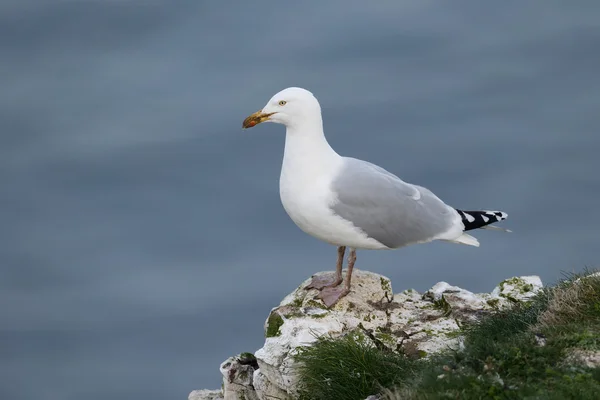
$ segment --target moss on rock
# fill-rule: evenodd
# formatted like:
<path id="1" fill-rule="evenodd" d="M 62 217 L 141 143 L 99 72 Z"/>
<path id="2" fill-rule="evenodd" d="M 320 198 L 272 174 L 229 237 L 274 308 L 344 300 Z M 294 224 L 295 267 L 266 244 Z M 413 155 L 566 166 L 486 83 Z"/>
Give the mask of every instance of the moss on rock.
<path id="1" fill-rule="evenodd" d="M 326 308 L 323 303 L 317 301 L 312 299 L 311 299 L 306 302 L 305 306 L 308 307 L 316 308 L 321 309 L 326 309 Z"/>
<path id="2" fill-rule="evenodd" d="M 282 317 L 276 312 L 272 312 L 269 316 L 267 322 L 266 330 L 265 335 L 267 338 L 272 337 L 281 336 L 281 331 L 280 329 L 284 322 Z"/>
<path id="3" fill-rule="evenodd" d="M 511 291 L 517 294 L 525 294 L 533 291 L 534 287 L 532 284 L 528 283 L 521 278 L 517 277 L 514 277 L 503 281 L 499 285 L 501 290 L 501 294 L 505 290 L 507 285 L 513 286 L 512 287 Z M 507 295 L 504 296 L 508 298 L 513 296 Z"/>
<path id="4" fill-rule="evenodd" d="M 389 280 L 382 277 L 380 279 L 381 287 L 383 291 L 388 293 L 392 293 L 391 283 L 390 280 Z"/>
<path id="5" fill-rule="evenodd" d="M 491 299 L 489 299 L 485 302 L 491 307 L 494 308 L 498 308 L 499 304 L 499 299 L 495 298 Z"/>

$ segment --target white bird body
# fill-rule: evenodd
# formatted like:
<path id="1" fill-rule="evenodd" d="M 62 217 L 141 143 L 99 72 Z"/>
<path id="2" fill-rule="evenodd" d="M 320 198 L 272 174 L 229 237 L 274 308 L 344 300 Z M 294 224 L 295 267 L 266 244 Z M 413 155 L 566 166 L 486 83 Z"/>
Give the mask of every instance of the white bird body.
<path id="1" fill-rule="evenodd" d="M 324 137 L 304 136 L 298 133 L 294 132 L 294 128 L 287 128 L 284 155 L 280 178 L 280 196 L 283 207 L 289 216 L 300 229 L 318 239 L 337 246 L 346 246 L 363 249 L 388 249 L 386 246 L 371 238 L 350 222 L 335 214 L 329 206 L 337 201 L 335 193 L 331 189 L 331 183 L 343 164 L 343 158 L 336 153 L 329 145 Z"/>

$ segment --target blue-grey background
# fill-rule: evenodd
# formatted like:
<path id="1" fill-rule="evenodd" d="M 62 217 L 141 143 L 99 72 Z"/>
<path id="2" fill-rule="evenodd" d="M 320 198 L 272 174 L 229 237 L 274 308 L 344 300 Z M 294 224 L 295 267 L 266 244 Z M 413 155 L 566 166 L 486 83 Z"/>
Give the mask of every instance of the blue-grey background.
<path id="1" fill-rule="evenodd" d="M 184 399 L 192 389 L 220 387 L 219 363 L 231 354 L 258 349 L 263 343 L 262 324 L 270 308 L 312 273 L 334 268 L 336 250 L 302 233 L 288 218 L 279 202 L 278 183 L 285 128 L 268 124 L 243 132 L 240 125 L 245 116 L 261 108 L 274 93 L 288 86 L 306 86 L 322 102 L 327 138 L 340 153 L 370 160 L 412 182 L 427 186 L 451 205 L 468 209 L 487 208 L 508 211 L 511 234 L 477 231 L 480 249 L 443 243 L 415 246 L 392 252 L 359 252 L 358 267 L 390 276 L 395 289 L 425 290 L 441 279 L 474 291 L 489 291 L 501 280 L 515 275 L 538 274 L 547 284 L 558 280 L 562 271 L 578 271 L 598 263 L 600 172 L 600 4 L 596 1 L 358 1 L 288 1 L 108 0 L 7 0 L 0 2 L 0 399 Z"/>

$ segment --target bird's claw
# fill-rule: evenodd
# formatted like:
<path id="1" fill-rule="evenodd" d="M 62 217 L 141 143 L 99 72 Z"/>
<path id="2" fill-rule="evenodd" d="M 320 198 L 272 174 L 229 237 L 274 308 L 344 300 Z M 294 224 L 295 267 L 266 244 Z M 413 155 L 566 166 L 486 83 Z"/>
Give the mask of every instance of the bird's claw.
<path id="1" fill-rule="evenodd" d="M 305 288 L 306 290 L 313 289 L 321 290 L 325 288 L 338 286 L 342 282 L 342 278 L 331 277 L 327 275 L 319 275 L 317 276 L 313 276 L 311 281 Z"/>
<path id="2" fill-rule="evenodd" d="M 327 287 L 322 290 L 321 291 L 318 296 L 323 302 L 325 306 L 329 308 L 334 305 L 343 297 L 347 295 L 351 291 L 347 287 L 343 286 L 338 286 L 334 287 Z"/>

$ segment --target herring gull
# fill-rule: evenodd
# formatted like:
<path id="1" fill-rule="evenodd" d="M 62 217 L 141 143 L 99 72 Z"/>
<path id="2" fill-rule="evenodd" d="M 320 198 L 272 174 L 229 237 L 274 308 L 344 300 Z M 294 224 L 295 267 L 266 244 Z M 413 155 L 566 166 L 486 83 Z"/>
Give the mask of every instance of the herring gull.
<path id="1" fill-rule="evenodd" d="M 286 125 L 285 147 L 280 178 L 280 198 L 285 211 L 298 227 L 308 234 L 337 247 L 337 262 L 335 276 L 314 276 L 308 287 L 320 290 L 319 296 L 327 307 L 331 307 L 351 290 L 351 280 L 357 249 L 397 249 L 408 245 L 439 240 L 479 247 L 477 239 L 464 232 L 480 228 L 494 228 L 487 225 L 506 219 L 508 214 L 500 211 L 467 211 L 456 209 L 446 204 L 428 189 L 403 181 L 395 175 L 374 164 L 354 158 L 341 156 L 330 146 L 324 135 L 320 103 L 310 91 L 291 86 L 274 95 L 262 109 L 246 118 L 243 123 L 243 128 L 251 128 L 262 122 L 272 122 Z M 343 285 L 342 270 L 346 247 L 350 248 L 345 281 Z"/>

